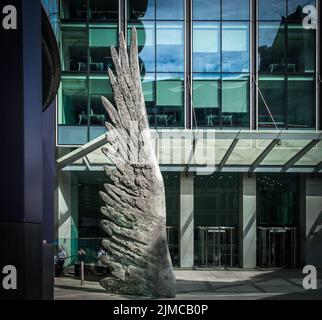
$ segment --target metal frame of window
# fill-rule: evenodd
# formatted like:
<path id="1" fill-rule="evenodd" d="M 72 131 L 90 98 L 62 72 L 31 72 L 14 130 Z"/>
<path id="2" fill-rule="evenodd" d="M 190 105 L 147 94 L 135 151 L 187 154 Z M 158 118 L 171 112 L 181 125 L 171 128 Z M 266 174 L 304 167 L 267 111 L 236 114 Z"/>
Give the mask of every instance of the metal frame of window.
<path id="1" fill-rule="evenodd" d="M 183 123 L 182 127 L 175 127 L 176 128 L 183 128 L 181 129 L 189 128 L 189 122 L 188 114 L 186 106 L 188 105 L 187 90 L 187 83 L 186 79 L 187 69 L 187 64 L 190 62 L 187 58 L 187 49 L 186 45 L 187 41 L 187 36 L 189 32 L 187 28 L 187 11 L 189 8 L 186 4 L 187 0 L 183 0 L 183 12 L 182 19 L 166 19 L 157 19 L 157 1 L 163 1 L 161 0 L 154 0 L 154 19 L 146 19 L 142 20 L 138 19 L 130 19 L 129 15 L 128 6 L 128 0 L 118 0 L 124 3 L 123 7 L 125 8 L 124 13 L 124 30 L 124 34 L 128 35 L 128 25 L 133 24 L 140 23 L 140 21 L 154 23 L 154 71 L 145 72 L 154 76 L 153 90 L 154 110 L 154 124 L 153 129 L 170 129 L 174 127 L 166 127 L 158 126 L 157 121 L 157 103 L 158 81 L 158 75 L 163 74 L 178 74 L 182 75 L 183 89 L 182 95 L 183 101 L 182 111 Z M 183 71 L 169 72 L 163 72 L 157 70 L 157 22 L 181 22 L 183 26 L 183 50 L 184 48 L 183 54 L 184 62 Z"/>
<path id="2" fill-rule="evenodd" d="M 259 72 L 259 66 L 257 66 L 257 73 L 256 80 L 258 84 L 260 75 L 269 75 L 284 76 L 284 97 L 285 101 L 283 102 L 284 108 L 284 114 L 285 124 L 283 128 L 292 130 L 296 130 L 299 128 L 289 127 L 289 104 L 288 87 L 289 85 L 288 80 L 289 76 L 313 76 L 314 80 L 316 84 L 315 109 L 315 129 L 319 129 L 319 110 L 320 106 L 319 101 L 320 89 L 318 85 L 319 78 L 319 74 L 318 70 L 320 69 L 319 65 L 320 63 L 319 59 L 320 45 L 319 36 L 320 38 L 320 31 L 318 27 L 316 31 L 315 42 L 315 69 L 314 73 L 297 72 L 294 74 L 290 74 L 285 67 L 282 73 L 277 73 Z M 292 25 L 292 20 L 288 20 L 289 10 L 289 5 L 288 7 L 289 0 L 281 0 L 285 2 L 285 9 L 286 19 L 284 23 L 284 29 L 285 27 L 284 36 L 284 59 L 286 59 L 288 54 L 289 26 L 290 22 Z M 277 23 L 281 20 L 268 19 L 264 20 L 260 20 L 259 13 L 259 2 L 265 0 L 254 0 L 257 7 L 256 23 L 257 29 L 257 33 L 256 40 L 259 44 L 259 29 L 260 23 Z M 257 89 L 256 122 L 256 129 L 258 130 L 263 129 L 259 127 L 259 102 L 258 87 Z M 320 0 L 315 0 L 315 4 L 317 9 L 318 15 L 320 16 L 319 8 L 319 4 Z M 257 54 L 256 63 L 257 63 L 259 55 L 258 54 L 258 43 L 256 47 Z M 312 127 L 307 129 L 313 129 Z"/>
<path id="3" fill-rule="evenodd" d="M 99 20 L 93 20 L 89 18 L 90 2 L 92 0 L 86 0 L 86 19 L 81 20 L 69 19 L 63 19 L 61 22 L 61 29 L 71 27 L 72 29 L 76 21 L 81 23 L 84 27 L 78 29 L 84 31 L 86 35 L 86 44 L 87 42 L 86 51 L 87 59 L 86 68 L 86 72 L 68 71 L 63 71 L 62 74 L 63 78 L 64 75 L 77 77 L 82 76 L 86 76 L 86 88 L 87 110 L 87 115 L 91 114 L 90 113 L 91 105 L 91 76 L 96 75 L 106 75 L 108 79 L 107 72 L 94 72 L 90 70 L 90 63 L 89 65 L 91 55 L 90 36 L 90 30 L 91 25 L 99 26 L 103 23 L 115 23 L 118 30 L 120 30 L 121 22 L 122 21 L 121 14 L 121 8 L 123 11 L 123 7 L 118 7 L 119 14 L 118 19 L 112 19 L 103 22 Z M 90 118 L 88 115 L 86 124 L 87 130 L 87 141 L 90 141 L 91 131 Z M 74 125 L 58 124 L 57 120 L 57 127 L 70 126 Z M 61 15 L 61 11 L 63 7 L 62 2 L 64 0 L 60 0 L 60 17 Z M 56 138 L 59 143 L 59 130 L 57 130 L 57 136 Z M 56 112 L 56 118 L 58 121 L 58 109 Z M 63 53 L 63 47 L 61 47 L 61 56 Z M 122 1 L 124 0 L 119 0 L 119 6 Z M 63 30 L 61 33 L 61 40 L 62 38 Z M 61 101 L 60 104 L 62 108 L 63 108 Z"/>
<path id="4" fill-rule="evenodd" d="M 223 19 L 223 1 L 225 0 L 220 0 L 220 20 L 213 19 L 209 20 L 194 20 L 192 12 L 193 12 L 193 0 L 187 0 L 191 8 L 191 14 L 190 27 L 189 29 L 191 33 L 189 39 L 191 46 L 191 53 L 189 57 L 190 61 L 190 79 L 191 97 L 193 94 L 194 74 L 217 74 L 221 76 L 218 82 L 219 111 L 220 122 L 218 126 L 211 128 L 212 129 L 216 128 L 217 129 L 229 130 L 230 128 L 223 126 L 222 112 L 223 90 L 223 83 L 226 81 L 235 81 L 233 80 L 223 80 L 223 75 L 232 75 L 236 74 L 246 76 L 249 78 L 248 83 L 248 89 L 247 93 L 249 102 L 248 105 L 249 121 L 248 126 L 242 128 L 252 129 L 253 123 L 253 117 L 251 109 L 254 102 L 252 97 L 251 82 L 251 77 L 253 68 L 252 63 L 252 58 L 253 54 L 251 52 L 254 45 L 253 41 L 252 30 L 253 30 L 252 23 L 253 14 L 251 5 L 253 0 L 249 0 L 249 7 L 248 18 L 247 20 L 239 19 L 230 19 Z M 220 50 L 220 68 L 219 72 L 207 72 L 193 71 L 193 22 L 205 22 L 220 23 Z M 249 72 L 223 72 L 222 67 L 223 58 L 222 43 L 223 24 L 226 23 L 238 23 L 236 22 L 244 23 L 248 22 L 248 32 Z M 193 97 L 191 100 L 191 107 L 189 104 L 186 109 L 186 111 L 191 113 L 195 111 L 191 110 L 194 108 L 193 103 Z M 191 124 L 191 128 L 198 128 L 197 124 L 194 125 L 194 121 L 192 118 Z M 239 80 L 242 81 L 247 81 L 243 80 Z"/>

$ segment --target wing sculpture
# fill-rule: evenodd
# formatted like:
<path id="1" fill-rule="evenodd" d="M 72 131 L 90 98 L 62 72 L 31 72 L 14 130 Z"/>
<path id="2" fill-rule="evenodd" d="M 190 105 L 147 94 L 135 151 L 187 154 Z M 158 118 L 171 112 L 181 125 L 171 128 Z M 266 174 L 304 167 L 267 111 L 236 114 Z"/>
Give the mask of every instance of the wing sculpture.
<path id="1" fill-rule="evenodd" d="M 105 192 L 99 193 L 105 204 L 100 210 L 107 219 L 100 222 L 102 227 L 109 237 L 101 242 L 108 254 L 100 260 L 111 269 L 111 276 L 100 281 L 101 285 L 110 293 L 138 295 L 158 297 L 175 297 L 175 278 L 167 244 L 166 231 L 166 216 L 164 184 L 152 143 L 143 94 L 139 67 L 136 29 L 132 28 L 130 57 L 128 57 L 126 44 L 122 33 L 120 34 L 119 53 L 111 46 L 112 57 L 115 67 L 115 75 L 109 68 L 108 72 L 114 95 L 115 108 L 106 98 L 102 97 L 103 104 L 109 114 L 110 122 L 105 123 L 108 130 L 107 137 L 107 146 L 102 149 L 107 158 L 114 164 L 116 168 L 105 167 L 109 182 L 105 184 Z"/>

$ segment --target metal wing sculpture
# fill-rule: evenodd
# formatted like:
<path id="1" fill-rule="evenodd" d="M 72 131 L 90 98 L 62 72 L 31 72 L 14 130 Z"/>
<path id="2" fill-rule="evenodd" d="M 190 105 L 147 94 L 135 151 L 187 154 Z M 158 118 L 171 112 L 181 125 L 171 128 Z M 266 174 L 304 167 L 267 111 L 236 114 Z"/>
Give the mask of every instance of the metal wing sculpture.
<path id="1" fill-rule="evenodd" d="M 114 164 L 115 168 L 104 166 L 109 181 L 105 185 L 105 192 L 99 192 L 105 204 L 100 210 L 107 219 L 100 222 L 108 237 L 101 242 L 107 251 L 107 255 L 101 258 L 102 263 L 110 268 L 111 276 L 101 280 L 100 284 L 110 293 L 116 294 L 137 295 L 157 297 L 175 297 L 175 279 L 166 237 L 166 213 L 164 183 L 153 147 L 142 88 L 138 56 L 137 37 L 136 29 L 132 28 L 130 54 L 128 58 L 127 47 L 122 33 L 120 34 L 119 55 L 113 46 L 111 51 L 115 69 L 115 75 L 109 68 L 108 72 L 114 95 L 115 108 L 106 98 L 102 97 L 102 102 L 110 117 L 110 122 L 105 123 L 108 131 L 106 135 L 107 146 L 101 149 L 107 158 Z"/>

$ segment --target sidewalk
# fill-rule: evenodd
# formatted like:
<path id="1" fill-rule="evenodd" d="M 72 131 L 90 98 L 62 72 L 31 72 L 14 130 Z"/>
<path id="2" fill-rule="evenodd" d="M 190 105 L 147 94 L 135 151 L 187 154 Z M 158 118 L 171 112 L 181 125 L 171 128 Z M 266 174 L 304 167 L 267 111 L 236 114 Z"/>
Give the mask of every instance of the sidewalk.
<path id="1" fill-rule="evenodd" d="M 318 279 L 318 290 L 312 290 L 308 291 L 304 290 L 302 284 L 303 276 L 300 270 L 255 271 L 223 270 L 176 270 L 177 284 L 177 294 L 176 299 L 183 300 L 237 300 L 270 299 L 317 299 L 322 300 L 322 279 Z M 85 281 L 84 287 L 80 285 L 80 281 L 73 278 L 57 278 L 55 281 L 55 300 L 117 300 L 140 299 L 147 299 L 141 297 L 123 296 L 107 294 L 103 288 L 98 283 Z"/>

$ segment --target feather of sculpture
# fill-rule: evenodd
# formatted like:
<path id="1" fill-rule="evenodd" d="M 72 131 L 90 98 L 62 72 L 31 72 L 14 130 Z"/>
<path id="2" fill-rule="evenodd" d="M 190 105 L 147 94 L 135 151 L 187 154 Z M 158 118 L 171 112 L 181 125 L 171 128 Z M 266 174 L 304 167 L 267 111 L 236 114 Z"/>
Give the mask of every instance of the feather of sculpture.
<path id="1" fill-rule="evenodd" d="M 101 222 L 101 226 L 109 237 L 101 242 L 109 254 L 101 258 L 102 263 L 108 266 L 111 271 L 111 276 L 100 281 L 101 285 L 110 293 L 138 295 L 158 297 L 175 297 L 175 279 L 166 237 L 166 213 L 164 183 L 153 147 L 144 100 L 139 66 L 136 28 L 132 28 L 130 54 L 128 58 L 127 47 L 122 33 L 120 33 L 119 48 L 119 55 L 113 46 L 111 50 L 115 71 L 115 75 L 109 68 L 108 72 L 114 95 L 115 108 L 106 98 L 102 97 L 102 102 L 110 117 L 110 121 L 105 124 L 108 130 L 106 136 L 107 146 L 101 149 L 108 159 L 114 164 L 116 168 L 105 167 L 109 182 L 105 184 L 105 192 L 99 192 L 105 204 L 100 210 L 107 219 Z"/>

